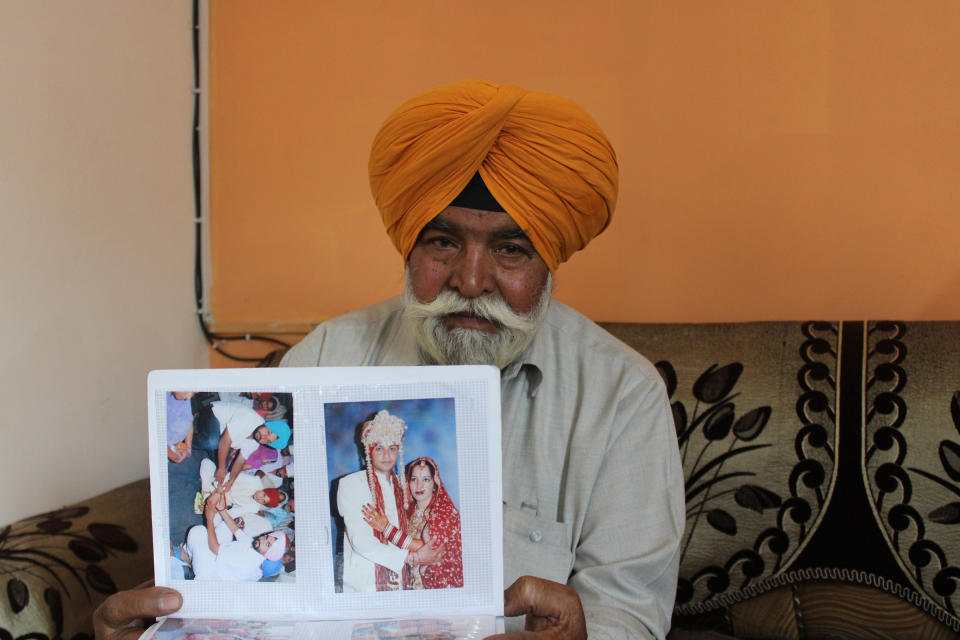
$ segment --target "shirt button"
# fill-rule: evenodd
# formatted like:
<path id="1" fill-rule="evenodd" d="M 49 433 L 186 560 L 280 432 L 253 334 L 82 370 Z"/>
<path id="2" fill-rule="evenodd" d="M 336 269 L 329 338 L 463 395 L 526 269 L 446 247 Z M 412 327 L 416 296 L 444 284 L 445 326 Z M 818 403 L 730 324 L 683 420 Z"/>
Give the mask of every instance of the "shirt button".
<path id="1" fill-rule="evenodd" d="M 530 531 L 529 537 L 530 541 L 534 543 L 538 543 L 542 538 L 541 531 L 537 530 Z"/>

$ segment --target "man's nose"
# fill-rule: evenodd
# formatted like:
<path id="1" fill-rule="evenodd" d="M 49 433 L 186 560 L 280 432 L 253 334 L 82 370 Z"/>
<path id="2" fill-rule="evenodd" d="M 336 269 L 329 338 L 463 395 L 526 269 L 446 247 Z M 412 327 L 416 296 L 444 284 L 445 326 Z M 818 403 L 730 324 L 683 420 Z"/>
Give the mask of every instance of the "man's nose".
<path id="1" fill-rule="evenodd" d="M 474 298 L 493 293 L 496 287 L 496 266 L 493 259 L 483 247 L 468 247 L 455 261 L 449 282 L 450 286 L 466 298 Z"/>

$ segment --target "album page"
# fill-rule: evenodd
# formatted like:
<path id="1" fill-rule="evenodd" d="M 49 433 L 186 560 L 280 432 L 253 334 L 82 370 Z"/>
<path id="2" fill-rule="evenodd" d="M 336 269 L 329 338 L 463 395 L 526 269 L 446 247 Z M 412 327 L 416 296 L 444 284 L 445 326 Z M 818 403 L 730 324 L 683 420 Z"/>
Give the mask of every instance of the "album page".
<path id="1" fill-rule="evenodd" d="M 156 585 L 176 588 L 185 601 L 176 618 L 150 632 L 188 640 L 307 638 L 314 634 L 351 638 L 412 637 L 465 638 L 492 633 L 503 608 L 502 523 L 499 371 L 489 366 L 386 367 L 171 370 L 151 372 L 148 379 L 151 487 Z"/>

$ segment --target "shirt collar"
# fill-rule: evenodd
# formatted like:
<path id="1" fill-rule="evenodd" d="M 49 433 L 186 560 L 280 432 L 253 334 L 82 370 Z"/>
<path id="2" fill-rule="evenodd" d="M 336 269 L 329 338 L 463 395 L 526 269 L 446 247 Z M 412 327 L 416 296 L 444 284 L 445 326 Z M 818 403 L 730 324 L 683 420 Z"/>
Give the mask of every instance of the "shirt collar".
<path id="1" fill-rule="evenodd" d="M 510 382 L 519 377 L 521 373 L 525 374 L 527 385 L 527 392 L 530 398 L 535 397 L 542 381 L 545 368 L 546 352 L 545 322 L 537 332 L 532 341 L 520 356 L 501 371 L 501 381 Z"/>
<path id="2" fill-rule="evenodd" d="M 400 310 L 396 330 L 390 338 L 390 342 L 384 350 L 384 356 L 378 364 L 396 366 L 413 366 L 423 364 L 420 359 L 417 347 L 415 332 L 409 321 L 402 312 L 402 304 L 398 295 L 397 299 Z"/>
<path id="3" fill-rule="evenodd" d="M 374 473 L 378 478 L 382 484 L 392 485 L 392 474 L 388 474 L 381 471 L 377 469 L 374 469 Z"/>

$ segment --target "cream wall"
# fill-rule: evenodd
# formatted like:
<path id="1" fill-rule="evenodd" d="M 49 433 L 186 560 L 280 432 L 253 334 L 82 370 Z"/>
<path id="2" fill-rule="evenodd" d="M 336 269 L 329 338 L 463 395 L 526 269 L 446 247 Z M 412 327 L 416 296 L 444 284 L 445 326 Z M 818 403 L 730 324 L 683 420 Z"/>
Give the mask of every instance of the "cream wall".
<path id="1" fill-rule="evenodd" d="M 139 2 L 104 0 L 23 2 L 0 0 L 0 271 L 0 386 L 3 398 L 0 425 L 4 464 L 0 464 L 0 524 L 68 503 L 147 475 L 145 390 L 146 372 L 153 368 L 206 366 L 206 354 L 192 313 L 192 208 L 189 130 L 191 123 L 191 18 L 189 1 Z"/>

